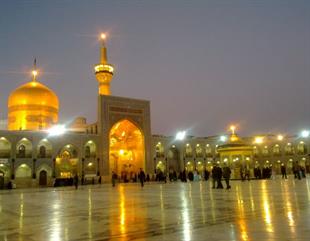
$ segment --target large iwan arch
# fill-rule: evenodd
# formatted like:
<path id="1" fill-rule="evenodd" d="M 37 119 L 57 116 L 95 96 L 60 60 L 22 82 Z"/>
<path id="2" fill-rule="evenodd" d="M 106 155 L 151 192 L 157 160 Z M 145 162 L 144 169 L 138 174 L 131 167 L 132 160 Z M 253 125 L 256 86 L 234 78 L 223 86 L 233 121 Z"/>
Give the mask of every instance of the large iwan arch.
<path id="1" fill-rule="evenodd" d="M 138 174 L 139 169 L 141 168 L 145 169 L 145 153 L 144 136 L 142 131 L 132 122 L 127 119 L 124 119 L 119 121 L 113 125 L 109 132 L 109 160 L 110 172 L 114 171 L 116 173 L 125 181 L 134 178 L 135 174 Z"/>

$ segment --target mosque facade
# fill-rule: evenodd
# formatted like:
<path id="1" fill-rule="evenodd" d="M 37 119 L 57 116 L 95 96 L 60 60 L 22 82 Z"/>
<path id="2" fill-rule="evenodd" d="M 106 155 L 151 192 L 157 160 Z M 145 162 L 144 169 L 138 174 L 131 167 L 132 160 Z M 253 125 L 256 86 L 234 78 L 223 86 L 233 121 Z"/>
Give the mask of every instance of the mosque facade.
<path id="1" fill-rule="evenodd" d="M 280 173 L 280 165 L 286 165 L 289 174 L 295 162 L 310 173 L 309 148 L 309 139 L 308 135 L 300 136 L 279 136 L 271 134 L 241 138 L 233 130 L 231 134 L 226 136 L 195 137 L 187 136 L 182 140 L 178 140 L 174 137 L 151 134 L 151 121 L 150 102 L 146 100 L 112 96 L 110 90 L 110 85 L 113 78 L 114 68 L 108 61 L 105 40 L 105 35 L 101 35 L 100 62 L 94 66 L 95 75 L 98 82 L 98 119 L 95 123 L 89 124 L 84 117 L 78 117 L 64 132 L 64 127 L 58 124 L 59 101 L 57 95 L 50 89 L 38 81 L 38 72 L 35 64 L 32 74 L 32 80 L 19 87 L 8 96 L 8 121 L 6 130 L 0 130 L 0 189 L 5 187 L 9 181 L 13 181 L 17 187 L 29 187 L 63 185 L 68 185 L 76 173 L 86 182 L 97 183 L 110 181 L 112 171 L 117 173 L 121 181 L 131 181 L 141 168 L 152 177 L 160 171 L 164 173 L 174 172 L 178 173 L 183 170 L 203 173 L 204 169 L 211 170 L 214 165 L 230 165 L 233 173 L 232 177 L 236 179 L 240 178 L 239 172 L 242 167 L 247 167 L 252 177 L 254 168 L 267 166 L 272 167 L 275 173 Z"/>

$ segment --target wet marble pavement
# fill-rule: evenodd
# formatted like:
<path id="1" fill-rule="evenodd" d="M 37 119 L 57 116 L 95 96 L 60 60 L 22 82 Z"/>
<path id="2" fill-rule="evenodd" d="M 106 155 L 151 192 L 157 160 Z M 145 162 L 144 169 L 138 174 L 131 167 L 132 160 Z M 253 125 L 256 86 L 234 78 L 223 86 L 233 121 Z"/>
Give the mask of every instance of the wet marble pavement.
<path id="1" fill-rule="evenodd" d="M 146 184 L 143 189 L 137 184 L 120 184 L 113 188 L 109 185 L 84 186 L 75 191 L 72 187 L 64 188 L 58 188 L 11 190 L 0 190 L 0 240 L 18 240 L 22 241 L 43 240 L 57 241 L 64 240 L 188 240 L 310 240 L 310 178 L 301 180 L 268 180 L 244 182 L 233 181 L 231 191 L 212 189 L 209 182 L 153 184 Z"/>

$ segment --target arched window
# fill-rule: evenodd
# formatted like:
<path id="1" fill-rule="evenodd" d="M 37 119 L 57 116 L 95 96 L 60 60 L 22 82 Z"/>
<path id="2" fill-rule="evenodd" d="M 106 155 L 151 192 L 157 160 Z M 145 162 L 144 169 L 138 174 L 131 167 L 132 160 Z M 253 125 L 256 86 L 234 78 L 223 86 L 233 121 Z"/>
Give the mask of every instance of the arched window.
<path id="1" fill-rule="evenodd" d="M 162 157 L 164 157 L 164 149 L 163 145 L 159 142 L 158 142 L 155 149 L 156 155 L 157 158 Z"/>
<path id="2" fill-rule="evenodd" d="M 211 157 L 212 155 L 212 149 L 209 143 L 208 145 L 207 143 L 206 148 L 206 153 L 207 157 Z"/>
<path id="3" fill-rule="evenodd" d="M 287 145 L 285 147 L 285 154 L 288 155 L 293 155 L 293 148 L 291 144 L 292 143 L 287 143 Z"/>
<path id="4" fill-rule="evenodd" d="M 256 158 L 259 154 L 259 150 L 255 145 L 253 148 L 253 154 Z"/>
<path id="5" fill-rule="evenodd" d="M 202 148 L 200 144 L 197 144 L 196 147 L 196 157 L 203 157 L 203 152 Z"/>
<path id="6" fill-rule="evenodd" d="M 306 146 L 304 142 L 302 140 L 297 146 L 297 153 L 301 155 L 303 155 L 307 153 Z"/>
<path id="7" fill-rule="evenodd" d="M 185 156 L 188 157 L 192 157 L 192 148 L 190 144 L 188 143 L 187 142 L 185 149 Z"/>
<path id="8" fill-rule="evenodd" d="M 88 158 L 90 157 L 91 153 L 90 146 L 86 146 L 85 149 L 85 157 Z"/>
<path id="9" fill-rule="evenodd" d="M 23 144 L 19 146 L 18 149 L 18 157 L 21 158 L 25 158 L 26 156 L 26 149 L 25 144 L 24 146 Z"/>
<path id="10" fill-rule="evenodd" d="M 77 150 L 73 149 L 72 152 L 73 159 L 74 158 L 78 157 L 77 156 Z"/>
<path id="11" fill-rule="evenodd" d="M 263 150 L 262 151 L 263 156 L 269 156 L 269 151 L 268 146 L 264 146 Z"/>
<path id="12" fill-rule="evenodd" d="M 46 147 L 42 145 L 42 146 L 39 147 L 39 157 L 42 158 L 46 158 Z"/>
<path id="13" fill-rule="evenodd" d="M 280 147 L 277 143 L 273 148 L 272 152 L 273 150 L 273 155 L 278 156 L 282 153 L 280 151 Z"/>

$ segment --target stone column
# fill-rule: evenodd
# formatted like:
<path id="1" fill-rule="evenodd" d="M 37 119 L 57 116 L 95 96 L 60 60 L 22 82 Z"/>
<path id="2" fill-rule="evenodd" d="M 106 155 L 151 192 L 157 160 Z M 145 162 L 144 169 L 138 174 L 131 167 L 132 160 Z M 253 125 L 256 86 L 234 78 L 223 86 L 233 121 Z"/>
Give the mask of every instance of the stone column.
<path id="1" fill-rule="evenodd" d="M 35 179 L 36 179 L 36 160 L 34 157 L 33 161 L 33 165 L 32 168 L 33 166 L 32 171 L 32 178 Z"/>
<path id="2" fill-rule="evenodd" d="M 52 173 L 53 178 L 56 178 L 56 160 L 54 157 L 52 161 L 53 163 L 53 175 Z"/>
<path id="3" fill-rule="evenodd" d="M 84 176 L 84 170 L 85 162 L 85 158 L 82 158 L 82 166 L 81 175 Z"/>
<path id="4" fill-rule="evenodd" d="M 100 158 L 97 158 L 97 176 L 100 176 Z"/>
<path id="5" fill-rule="evenodd" d="M 14 180 L 15 178 L 15 160 L 13 157 L 12 159 L 11 162 L 12 160 L 11 171 L 11 179 Z"/>

